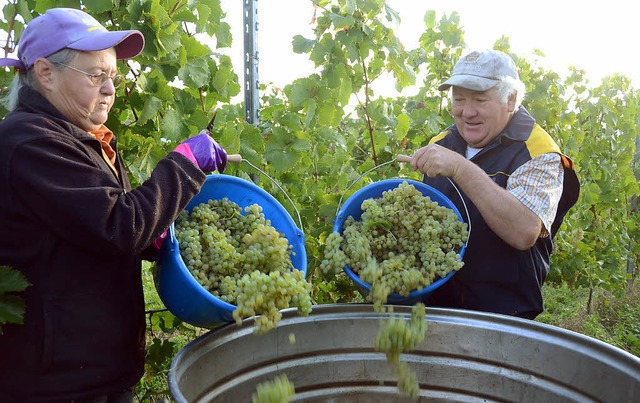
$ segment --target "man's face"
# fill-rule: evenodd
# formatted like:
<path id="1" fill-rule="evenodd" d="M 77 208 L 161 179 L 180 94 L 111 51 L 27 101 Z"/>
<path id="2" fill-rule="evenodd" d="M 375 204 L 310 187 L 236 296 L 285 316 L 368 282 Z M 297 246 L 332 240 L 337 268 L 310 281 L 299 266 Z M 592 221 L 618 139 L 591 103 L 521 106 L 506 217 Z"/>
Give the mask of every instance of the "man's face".
<path id="1" fill-rule="evenodd" d="M 501 133 L 508 123 L 515 108 L 515 94 L 511 95 L 506 103 L 502 101 L 499 91 L 495 87 L 485 91 L 476 91 L 454 86 L 452 90 L 452 112 L 458 130 L 470 147 L 481 148 L 485 146 Z"/>

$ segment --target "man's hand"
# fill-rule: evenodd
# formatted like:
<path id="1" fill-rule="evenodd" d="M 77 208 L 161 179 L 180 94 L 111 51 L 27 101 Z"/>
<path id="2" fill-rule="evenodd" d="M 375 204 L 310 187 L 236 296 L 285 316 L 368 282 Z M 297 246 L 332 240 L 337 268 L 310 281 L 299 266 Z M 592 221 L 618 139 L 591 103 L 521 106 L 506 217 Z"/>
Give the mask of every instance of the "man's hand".
<path id="1" fill-rule="evenodd" d="M 460 165 L 469 162 L 462 155 L 436 144 L 431 144 L 417 150 L 411 158 L 410 164 L 413 168 L 429 177 L 435 177 L 442 176 L 449 177 L 455 180 L 460 170 Z"/>

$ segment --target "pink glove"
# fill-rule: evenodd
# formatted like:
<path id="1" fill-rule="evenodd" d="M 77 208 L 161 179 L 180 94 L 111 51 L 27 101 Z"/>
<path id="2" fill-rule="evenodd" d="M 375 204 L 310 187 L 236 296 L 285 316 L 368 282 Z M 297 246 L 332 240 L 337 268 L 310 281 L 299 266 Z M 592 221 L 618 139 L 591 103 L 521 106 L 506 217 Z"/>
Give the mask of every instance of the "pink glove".
<path id="1" fill-rule="evenodd" d="M 151 244 L 158 250 L 159 250 L 164 242 L 166 237 L 167 237 L 167 232 L 169 231 L 165 231 Z"/>
<path id="2" fill-rule="evenodd" d="M 174 151 L 181 153 L 194 162 L 203 172 L 209 172 L 217 170 L 222 174 L 226 167 L 228 160 L 226 151 L 209 135 L 208 131 L 202 131 L 197 135 L 190 138 L 181 143 Z"/>

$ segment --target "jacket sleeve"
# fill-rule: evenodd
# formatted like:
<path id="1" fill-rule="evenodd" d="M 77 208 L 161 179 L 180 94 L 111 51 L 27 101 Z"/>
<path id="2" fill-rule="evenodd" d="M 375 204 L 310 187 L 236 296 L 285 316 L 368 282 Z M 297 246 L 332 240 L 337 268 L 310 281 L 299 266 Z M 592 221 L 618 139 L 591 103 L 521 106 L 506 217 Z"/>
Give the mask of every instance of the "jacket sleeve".
<path id="1" fill-rule="evenodd" d="M 127 192 L 112 173 L 104 169 L 96 160 L 95 152 L 75 139 L 46 137 L 20 144 L 10 155 L 10 188 L 12 201 L 23 205 L 45 230 L 52 231 L 65 240 L 93 253 L 109 255 L 116 254 L 140 254 L 171 224 L 193 196 L 198 193 L 206 177 L 195 165 L 182 155 L 172 152 L 158 163 L 148 180 L 136 189 Z"/>

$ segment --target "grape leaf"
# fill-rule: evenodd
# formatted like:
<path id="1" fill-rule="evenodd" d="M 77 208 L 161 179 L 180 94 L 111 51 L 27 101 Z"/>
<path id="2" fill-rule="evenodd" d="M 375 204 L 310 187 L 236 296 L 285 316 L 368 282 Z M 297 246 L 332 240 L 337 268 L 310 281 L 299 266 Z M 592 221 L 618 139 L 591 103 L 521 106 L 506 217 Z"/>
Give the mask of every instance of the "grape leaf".
<path id="1" fill-rule="evenodd" d="M 364 223 L 364 229 L 367 230 L 373 227 L 381 227 L 387 231 L 391 230 L 393 226 L 389 221 L 383 220 L 370 220 Z"/>
<path id="2" fill-rule="evenodd" d="M 0 266 L 0 279 L 3 281 L 0 281 L 0 295 L 5 293 L 14 292 L 19 292 L 23 291 L 30 285 L 24 275 L 18 271 L 6 266 Z"/>

